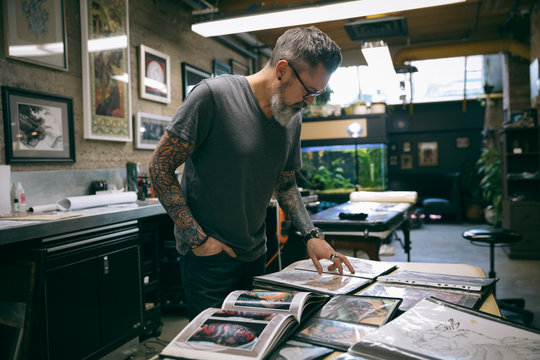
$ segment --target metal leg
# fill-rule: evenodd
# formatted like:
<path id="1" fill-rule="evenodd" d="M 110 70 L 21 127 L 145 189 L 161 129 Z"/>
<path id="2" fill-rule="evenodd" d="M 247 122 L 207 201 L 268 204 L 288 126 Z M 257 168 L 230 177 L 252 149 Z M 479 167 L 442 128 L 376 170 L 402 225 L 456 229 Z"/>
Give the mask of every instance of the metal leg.
<path id="1" fill-rule="evenodd" d="M 408 220 L 406 220 L 401 224 L 401 228 L 404 236 L 404 251 L 406 252 L 407 256 L 407 262 L 410 262 L 410 252 L 411 248 L 410 235 L 410 230 L 408 226 Z"/>

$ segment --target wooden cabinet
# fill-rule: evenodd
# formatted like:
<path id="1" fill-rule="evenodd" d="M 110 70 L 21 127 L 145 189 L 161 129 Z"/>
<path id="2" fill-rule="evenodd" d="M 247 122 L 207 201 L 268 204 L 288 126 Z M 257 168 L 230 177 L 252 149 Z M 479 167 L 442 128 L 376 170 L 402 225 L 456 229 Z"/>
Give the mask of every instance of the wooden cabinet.
<path id="1" fill-rule="evenodd" d="M 139 231 L 136 220 L 61 236 L 53 237 L 41 240 L 46 251 L 44 322 L 46 340 L 43 358 L 56 360 L 91 359 L 98 358 L 126 342 L 140 335 L 142 326 L 141 282 L 139 260 Z"/>
<path id="2" fill-rule="evenodd" d="M 508 128 L 502 131 L 503 159 L 503 227 L 518 231 L 523 237 L 523 241 L 515 244 L 509 249 L 509 258 L 530 259 L 540 259 L 540 138 L 540 127 L 527 128 Z"/>

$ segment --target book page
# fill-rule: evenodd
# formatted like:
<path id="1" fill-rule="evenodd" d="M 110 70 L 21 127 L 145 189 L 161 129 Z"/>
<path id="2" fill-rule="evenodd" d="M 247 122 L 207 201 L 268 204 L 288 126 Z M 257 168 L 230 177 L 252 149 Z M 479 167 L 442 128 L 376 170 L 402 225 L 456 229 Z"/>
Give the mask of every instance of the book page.
<path id="1" fill-rule="evenodd" d="M 396 265 L 391 263 L 364 259 L 352 257 L 347 257 L 347 258 L 355 270 L 353 275 L 345 265 L 343 267 L 343 276 L 355 276 L 369 279 L 373 279 L 380 275 L 385 274 L 395 269 Z M 298 264 L 294 269 L 313 271 L 317 271 L 311 259 L 308 259 Z M 327 268 L 334 263 L 327 259 L 321 259 L 320 264 L 322 265 L 324 273 L 335 274 L 339 274 L 338 270 L 330 271 Z"/>
<path id="2" fill-rule="evenodd" d="M 379 277 L 377 281 L 393 283 L 401 283 L 413 285 L 428 286 L 443 288 L 451 288 L 468 291 L 480 291 L 484 288 L 496 282 L 497 279 L 465 276 L 430 273 L 404 270 L 399 270 L 392 274 Z"/>
<path id="3" fill-rule="evenodd" d="M 242 311 L 235 311 L 211 308 L 204 311 L 189 323 L 162 351 L 161 356 L 181 358 L 214 359 L 227 359 L 232 360 L 249 358 L 260 359 L 266 355 L 282 338 L 283 334 L 293 325 L 297 323 L 291 315 L 261 313 Z"/>

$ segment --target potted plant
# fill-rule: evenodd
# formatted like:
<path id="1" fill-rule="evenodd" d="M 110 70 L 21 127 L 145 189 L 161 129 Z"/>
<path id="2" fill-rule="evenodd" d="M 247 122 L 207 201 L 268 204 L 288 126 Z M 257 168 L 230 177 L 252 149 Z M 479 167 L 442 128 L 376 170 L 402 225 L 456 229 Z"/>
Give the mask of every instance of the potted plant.
<path id="1" fill-rule="evenodd" d="M 485 213 L 486 221 L 494 226 L 498 226 L 501 219 L 502 207 L 502 186 L 501 163 L 501 152 L 493 146 L 491 147 L 487 147 L 482 150 L 481 155 L 477 163 L 478 169 L 478 173 L 481 177 L 480 181 L 482 197 L 485 207 Z"/>

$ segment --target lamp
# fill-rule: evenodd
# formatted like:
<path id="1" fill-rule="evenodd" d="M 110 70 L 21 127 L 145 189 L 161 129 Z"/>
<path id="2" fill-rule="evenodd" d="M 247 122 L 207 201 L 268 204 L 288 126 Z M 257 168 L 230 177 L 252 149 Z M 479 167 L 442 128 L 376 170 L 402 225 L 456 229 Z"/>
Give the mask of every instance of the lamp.
<path id="1" fill-rule="evenodd" d="M 197 23 L 192 25 L 192 31 L 206 37 L 216 36 L 292 26 L 309 24 L 368 16 L 449 4 L 461 2 L 466 0 L 387 0 L 383 1 L 377 0 L 360 0 L 309 6 L 290 7 L 279 10 L 260 12 L 256 14 L 248 14 L 244 16 L 232 17 Z"/>
<path id="2" fill-rule="evenodd" d="M 353 122 L 348 126 L 347 131 L 352 138 L 354 139 L 355 150 L 354 154 L 355 166 L 355 187 L 356 189 L 359 184 L 359 165 L 357 149 L 358 145 L 358 138 L 360 134 L 363 130 L 362 126 L 357 122 Z"/>
<path id="3" fill-rule="evenodd" d="M 374 69 L 386 75 L 395 75 L 396 73 L 390 53 L 387 45 L 384 41 L 380 40 L 379 41 L 367 42 L 363 44 L 361 49 L 362 53 L 366 60 L 370 69 Z"/>

